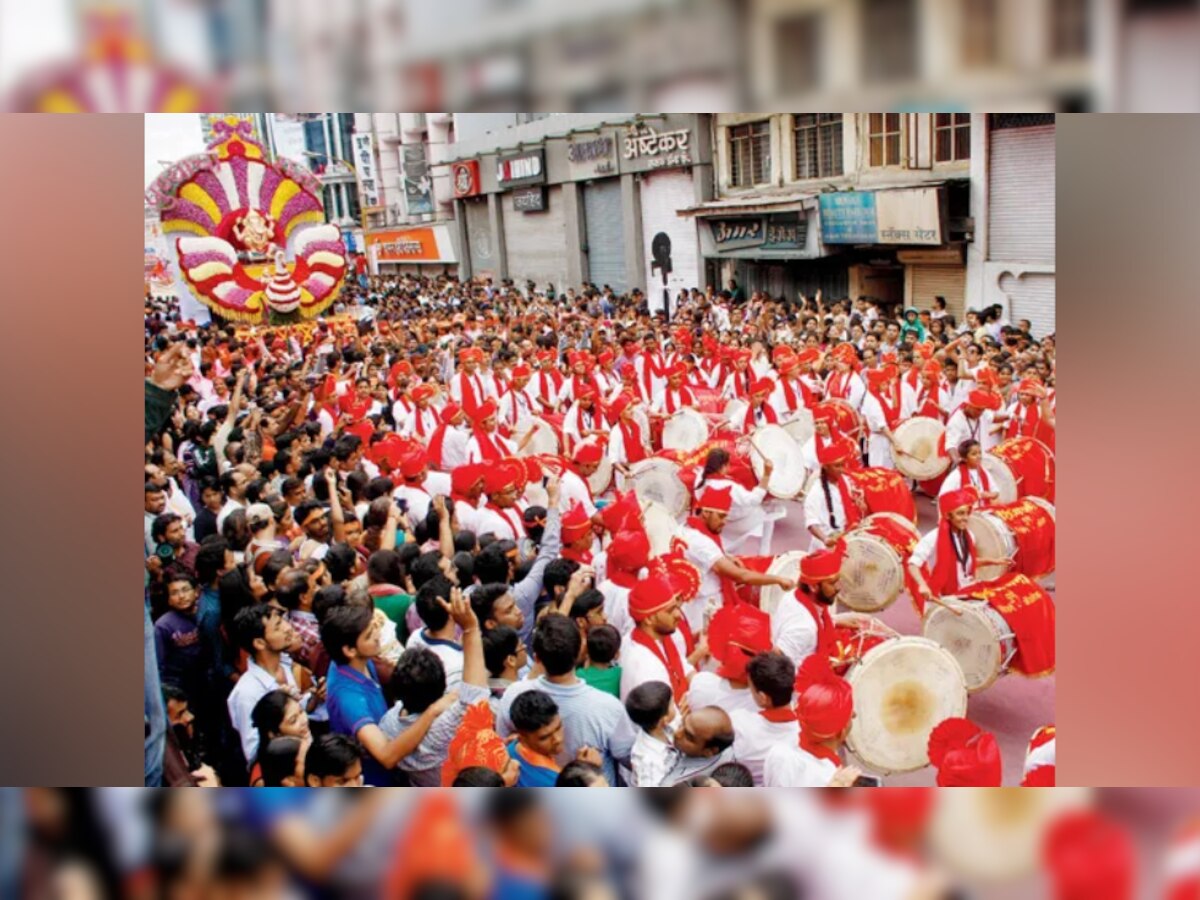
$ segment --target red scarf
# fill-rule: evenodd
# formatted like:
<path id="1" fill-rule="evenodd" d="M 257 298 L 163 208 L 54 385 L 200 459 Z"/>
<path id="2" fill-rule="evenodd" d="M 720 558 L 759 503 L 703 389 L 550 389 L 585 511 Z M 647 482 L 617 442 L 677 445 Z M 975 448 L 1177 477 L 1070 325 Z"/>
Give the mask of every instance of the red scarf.
<path id="1" fill-rule="evenodd" d="M 447 423 L 441 422 L 434 432 L 428 446 L 429 455 L 436 465 L 443 466 L 443 450 L 444 440 L 447 429 L 453 427 Z"/>
<path id="2" fill-rule="evenodd" d="M 525 532 L 523 520 L 513 507 L 502 509 L 490 502 L 484 507 L 493 511 L 506 521 L 513 530 L 515 539 L 519 540 Z M 517 519 L 515 524 L 509 513 L 516 513 Z"/>
<path id="3" fill-rule="evenodd" d="M 694 515 L 687 519 L 687 526 L 708 537 L 715 543 L 724 555 L 725 551 L 719 534 L 712 532 L 700 516 Z M 742 601 L 737 596 L 735 582 L 723 575 L 719 575 L 723 600 L 723 605 L 730 606 Z"/>
<path id="4" fill-rule="evenodd" d="M 917 398 L 917 407 L 916 415 L 935 419 L 939 421 L 944 421 L 944 415 L 940 405 L 940 384 L 935 384 L 932 389 L 926 389 L 923 385 L 919 390 Z"/>
<path id="5" fill-rule="evenodd" d="M 625 459 L 627 464 L 633 464 L 646 458 L 646 452 L 641 439 L 640 427 L 636 422 L 620 419 L 618 423 L 622 432 Z"/>
<path id="6" fill-rule="evenodd" d="M 491 435 L 480 428 L 476 427 L 472 431 L 479 445 L 482 459 L 484 462 L 496 462 L 502 459 L 504 455 L 494 443 Z"/>
<path id="7" fill-rule="evenodd" d="M 652 377 L 663 377 L 665 373 L 665 369 L 660 356 L 657 352 L 643 352 L 641 355 L 643 361 L 642 372 L 643 387 L 647 395 L 652 394 Z"/>
<path id="8" fill-rule="evenodd" d="M 577 562 L 581 565 L 591 566 L 593 561 L 593 553 L 589 550 L 582 551 L 569 547 L 565 547 L 559 552 L 562 558 Z"/>
<path id="9" fill-rule="evenodd" d="M 688 684 L 682 658 L 673 638 L 669 636 L 655 641 L 640 627 L 636 627 L 632 634 L 632 640 L 651 651 L 667 670 L 675 701 L 680 703 L 687 692 Z M 680 628 L 686 628 L 686 618 Z"/>
<path id="10" fill-rule="evenodd" d="M 540 368 L 539 373 L 540 397 L 552 405 L 556 401 L 558 391 L 561 387 L 562 377 L 560 373 L 553 369 L 548 371 Z M 553 389 L 548 383 L 550 381 L 553 385 Z"/>
<path id="11" fill-rule="evenodd" d="M 939 597 L 958 593 L 964 585 L 960 585 L 958 577 L 958 562 L 951 536 L 951 525 L 947 519 L 943 519 L 939 526 L 936 550 L 937 559 L 932 572 L 926 575 L 927 582 L 932 592 Z M 963 531 L 967 541 L 968 554 L 971 564 L 970 569 L 974 573 L 976 556 L 975 543 L 969 531 Z M 923 604 L 918 600 L 919 611 L 923 615 Z"/>
<path id="12" fill-rule="evenodd" d="M 814 404 L 821 401 L 824 396 L 824 386 L 820 381 L 820 379 L 810 374 L 807 378 L 811 378 L 814 383 L 810 384 L 808 380 L 803 375 L 798 379 L 806 408 L 811 409 Z"/>
<path id="13" fill-rule="evenodd" d="M 814 600 L 804 591 L 798 588 L 794 593 L 796 600 L 809 612 L 817 626 L 816 652 L 821 653 L 827 658 L 832 659 L 836 653 L 836 630 L 828 607 Z"/>
<path id="14" fill-rule="evenodd" d="M 741 399 L 747 399 L 749 395 L 750 386 L 752 374 L 748 366 L 744 371 L 740 372 L 734 369 L 733 372 L 734 397 Z"/>
<path id="15" fill-rule="evenodd" d="M 819 759 L 824 759 L 832 762 L 839 767 L 841 767 L 842 761 L 838 754 L 821 744 L 817 739 L 809 737 L 807 732 L 802 727 L 801 731 L 799 745 L 802 750 Z"/>
<path id="16" fill-rule="evenodd" d="M 676 392 L 668 386 L 665 391 L 665 409 L 668 414 L 674 414 L 678 408 L 686 406 L 695 407 L 695 401 L 694 396 L 686 385 L 681 385 L 677 392 L 680 396 L 680 407 L 677 407 L 672 395 Z"/>
<path id="17" fill-rule="evenodd" d="M 797 411 L 797 400 L 796 395 L 791 383 L 792 378 L 780 378 L 780 382 L 789 414 Z M 807 408 L 809 404 L 803 384 L 801 384 L 802 398 Z"/>
<path id="18" fill-rule="evenodd" d="M 837 487 L 841 497 L 845 522 L 837 523 L 834 527 L 840 531 L 847 531 L 856 526 L 862 518 L 863 513 L 850 489 L 848 478 L 844 474 L 838 478 Z M 822 484 L 818 484 L 816 489 L 823 490 L 824 476 L 823 473 L 821 477 Z"/>
<path id="19" fill-rule="evenodd" d="M 461 389 L 462 405 L 463 410 L 469 415 L 482 404 L 482 387 L 475 382 L 479 375 L 469 375 L 464 371 L 459 373 Z"/>
<path id="20" fill-rule="evenodd" d="M 1042 421 L 1041 400 L 1037 399 L 1033 404 L 1026 406 L 1018 401 L 1016 410 L 1008 425 L 1006 437 L 1011 438 L 1021 436 L 1042 439 L 1040 434 Z"/>
<path id="21" fill-rule="evenodd" d="M 757 424 L 754 407 L 748 408 L 745 416 L 743 432 L 748 434 L 757 427 Z M 764 403 L 762 407 L 766 419 L 769 424 L 778 424 L 778 418 L 776 413 L 769 403 Z"/>
<path id="22" fill-rule="evenodd" d="M 827 394 L 831 397 L 841 399 L 848 399 L 850 392 L 849 388 L 851 373 L 835 372 L 830 378 L 827 388 Z"/>
<path id="23" fill-rule="evenodd" d="M 960 483 L 960 488 L 967 487 L 972 485 L 969 475 L 968 468 L 965 463 L 959 463 Z M 991 492 L 991 488 L 990 479 L 984 467 L 980 466 L 978 469 L 983 492 L 987 493 Z"/>
<path id="24" fill-rule="evenodd" d="M 415 431 L 418 436 L 423 438 L 425 437 L 424 414 L 423 416 L 424 410 L 417 408 L 414 413 L 415 417 Z"/>
<path id="25" fill-rule="evenodd" d="M 760 715 L 769 722 L 776 723 L 784 723 L 797 721 L 795 710 L 790 706 L 784 706 L 766 710 L 761 710 Z"/>
<path id="26" fill-rule="evenodd" d="M 900 407 L 899 398 L 895 396 L 895 385 L 889 385 L 887 391 L 890 396 L 885 398 L 883 392 L 871 387 L 871 395 L 876 398 L 883 411 L 888 430 L 894 430 L 898 425 L 900 418 Z"/>

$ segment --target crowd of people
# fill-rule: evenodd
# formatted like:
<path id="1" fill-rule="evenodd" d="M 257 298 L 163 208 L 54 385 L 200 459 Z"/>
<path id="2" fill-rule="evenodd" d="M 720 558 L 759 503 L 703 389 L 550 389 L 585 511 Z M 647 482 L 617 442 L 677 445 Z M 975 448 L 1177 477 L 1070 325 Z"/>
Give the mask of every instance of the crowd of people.
<path id="1" fill-rule="evenodd" d="M 561 293 L 528 285 L 395 276 L 350 289 L 331 315 L 309 323 L 253 327 L 184 321 L 175 301 L 147 300 L 145 474 L 146 782 L 167 785 L 852 786 L 865 774 L 844 759 L 855 699 L 831 648 L 844 616 L 835 616 L 846 533 L 863 517 L 863 500 L 847 469 L 896 467 L 896 427 L 916 415 L 944 422 L 951 471 L 934 495 L 942 523 L 922 538 L 908 564 L 915 603 L 937 604 L 973 583 L 981 567 L 1012 562 L 979 558 L 963 522 L 971 509 L 994 498 L 979 456 L 1007 437 L 1031 436 L 1054 448 L 1055 339 L 1006 322 L 1000 307 L 968 312 L 960 325 L 944 308 L 896 311 L 871 298 L 783 300 L 739 289 L 682 292 L 668 315 L 651 309 L 645 296 L 586 285 Z M 661 452 L 664 424 L 683 408 L 745 401 L 730 429 L 739 436 L 807 411 L 816 428 L 802 452 L 817 481 L 801 503 L 769 499 L 770 462 L 755 476 L 732 445 L 710 446 L 688 466 L 689 511 L 667 548 L 656 551 L 637 495 L 614 484 L 596 493 L 593 476 L 607 465 L 621 480 Z M 929 740 L 939 784 L 1000 784 L 996 739 L 965 720 L 949 719 Z M 811 541 L 793 579 L 770 572 L 771 508 L 803 519 Z M 1053 783 L 1053 727 L 1032 736 L 1026 783 Z M 536 419 L 556 437 L 557 454 L 529 454 Z M 755 601 L 768 587 L 785 595 L 770 616 Z M 849 405 L 861 419 L 861 432 L 848 433 L 837 408 Z"/>

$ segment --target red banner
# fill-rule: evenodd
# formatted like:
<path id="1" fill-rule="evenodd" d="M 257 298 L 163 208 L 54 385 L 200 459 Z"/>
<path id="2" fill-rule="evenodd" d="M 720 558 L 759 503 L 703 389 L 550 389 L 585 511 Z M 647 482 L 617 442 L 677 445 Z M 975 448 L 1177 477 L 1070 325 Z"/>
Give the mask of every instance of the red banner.
<path id="1" fill-rule="evenodd" d="M 1005 621 L 1016 638 L 1016 653 L 1011 663 L 1012 670 L 1028 676 L 1050 675 L 1055 669 L 1055 607 L 1053 599 L 1041 586 L 1024 575 L 1010 574 L 991 582 L 975 585 L 970 588 L 970 595 L 987 602 Z"/>

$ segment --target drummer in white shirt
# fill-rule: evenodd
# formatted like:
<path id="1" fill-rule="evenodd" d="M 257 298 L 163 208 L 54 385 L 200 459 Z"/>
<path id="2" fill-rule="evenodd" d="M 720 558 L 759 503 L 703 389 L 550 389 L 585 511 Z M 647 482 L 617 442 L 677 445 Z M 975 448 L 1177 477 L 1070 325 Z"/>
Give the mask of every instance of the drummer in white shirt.
<path id="1" fill-rule="evenodd" d="M 844 473 L 845 464 L 852 453 L 857 452 L 850 441 L 841 438 L 829 446 L 817 450 L 821 471 L 815 484 L 809 490 L 804 502 L 805 525 L 812 536 L 810 552 L 835 545 L 841 535 L 858 524 L 866 514 L 865 501 L 859 489 Z"/>
<path id="2" fill-rule="evenodd" d="M 397 420 L 397 429 L 401 435 L 415 438 L 426 443 L 431 439 L 439 424 L 438 412 L 429 405 L 437 390 L 430 384 L 418 384 L 411 392 L 413 407 L 402 422 Z"/>
<path id="3" fill-rule="evenodd" d="M 648 448 L 649 435 L 643 434 L 640 426 L 634 417 L 636 399 L 631 393 L 621 393 L 612 402 L 609 407 L 610 418 L 614 419 L 607 442 L 607 451 L 609 459 L 615 469 L 625 474 L 629 474 L 629 466 L 644 459 L 649 455 Z"/>
<path id="4" fill-rule="evenodd" d="M 540 409 L 536 393 L 531 385 L 532 369 L 522 362 L 511 369 L 512 381 L 510 389 L 504 393 L 499 402 L 499 421 L 511 431 L 515 431 L 519 425 L 531 419 Z"/>
<path id="5" fill-rule="evenodd" d="M 571 405 L 565 416 L 563 424 L 563 436 L 564 450 L 569 453 L 578 442 L 592 438 L 602 439 L 608 437 L 608 428 L 603 415 L 597 408 L 597 392 L 593 386 L 589 385 L 579 391 L 579 395 Z"/>
<path id="6" fill-rule="evenodd" d="M 960 443 L 956 449 L 956 456 L 959 462 L 950 469 L 943 481 L 939 491 L 939 496 L 958 490 L 964 486 L 975 488 L 983 504 L 990 504 L 998 500 L 999 496 L 987 472 L 982 465 L 983 454 L 979 441 L 969 438 Z"/>
<path id="7" fill-rule="evenodd" d="M 862 405 L 862 414 L 869 431 L 867 443 L 868 465 L 872 467 L 895 468 L 893 448 L 895 443 L 893 431 L 900 424 L 901 406 L 900 392 L 898 388 L 896 366 L 890 362 L 879 369 L 867 371 L 869 389 Z"/>
<path id="8" fill-rule="evenodd" d="M 979 442 L 984 453 L 1001 443 L 1003 425 L 998 423 L 997 412 L 1001 402 L 999 394 L 980 390 L 972 390 L 967 395 L 965 402 L 953 412 L 946 424 L 945 445 L 953 460 L 958 448 L 963 441 L 974 440 Z M 1008 417 L 1000 416 L 998 422 L 1002 422 Z"/>
<path id="9" fill-rule="evenodd" d="M 756 552 L 760 555 L 769 555 L 775 520 L 764 506 L 767 499 L 766 487 L 773 471 L 773 462 L 764 459 L 763 472 L 758 486 L 751 491 L 727 477 L 731 457 L 727 450 L 718 447 L 710 450 L 703 466 L 699 471 L 695 483 L 695 491 L 699 494 L 706 486 L 721 490 L 730 489 L 732 497 L 732 506 L 722 534 L 722 540 L 727 553 L 736 553 L 745 549 L 744 545 L 756 539 L 760 543 Z"/>
<path id="10" fill-rule="evenodd" d="M 684 379 L 687 373 L 687 365 L 681 362 L 674 365 L 667 370 L 667 380 L 664 389 L 655 396 L 651 408 L 652 415 L 662 417 L 672 415 L 682 408 L 695 406 L 695 398 L 691 390 L 684 385 Z"/>

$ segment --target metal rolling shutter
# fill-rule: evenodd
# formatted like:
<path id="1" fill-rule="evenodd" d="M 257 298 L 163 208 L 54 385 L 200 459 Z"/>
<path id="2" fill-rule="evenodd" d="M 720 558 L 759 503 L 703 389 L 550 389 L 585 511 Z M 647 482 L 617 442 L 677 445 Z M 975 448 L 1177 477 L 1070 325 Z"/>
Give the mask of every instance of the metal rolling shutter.
<path id="1" fill-rule="evenodd" d="M 1055 275 L 1048 273 L 1035 273 L 1029 272 L 1019 277 L 1007 273 L 1000 275 L 999 286 L 1008 297 L 1010 305 L 1009 317 L 1014 326 L 1020 318 L 1030 320 L 1033 335 L 1039 339 L 1056 331 L 1055 306 Z"/>
<path id="2" fill-rule="evenodd" d="M 696 222 L 693 218 L 678 216 L 676 211 L 696 205 L 696 199 L 691 170 L 670 170 L 642 174 L 640 187 L 643 247 L 646 267 L 644 287 L 653 310 L 661 309 L 663 285 L 661 271 L 651 269 L 653 258 L 651 248 L 654 235 L 664 231 L 671 239 L 672 272 L 667 280 L 672 311 L 678 290 L 704 286 L 701 271 Z"/>
<path id="3" fill-rule="evenodd" d="M 496 280 L 499 276 L 499 261 L 497 254 L 496 242 L 490 230 L 487 197 L 463 200 L 465 215 L 468 246 L 472 272 L 475 276 L 488 275 Z"/>
<path id="4" fill-rule="evenodd" d="M 620 179 L 610 178 L 583 185 L 583 190 L 589 281 L 600 287 L 608 283 L 616 293 L 624 292 L 628 287 L 625 276 Z"/>
<path id="5" fill-rule="evenodd" d="M 991 134 L 988 258 L 992 260 L 1054 265 L 1055 258 L 1055 129 L 1052 125 L 1035 127 L 994 130 Z"/>
<path id="6" fill-rule="evenodd" d="M 912 265 L 912 304 L 920 309 L 932 309 L 934 298 L 939 295 L 945 298 L 948 312 L 955 317 L 956 321 L 962 321 L 964 317 L 966 273 L 965 266 L 943 265 Z"/>
<path id="7" fill-rule="evenodd" d="M 553 283 L 557 294 L 562 295 L 569 286 L 567 282 L 567 240 L 561 187 L 547 187 L 547 210 L 543 212 L 522 212 L 513 210 L 511 194 L 501 195 L 503 224 L 509 277 L 522 286 L 526 280 L 533 280 L 538 290 L 544 290 L 548 282 Z"/>

